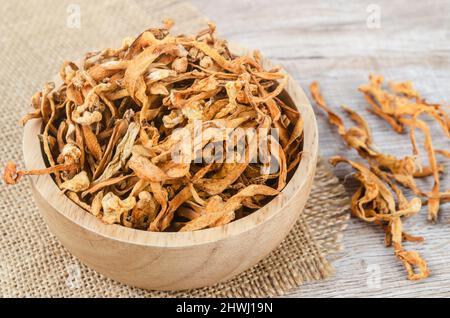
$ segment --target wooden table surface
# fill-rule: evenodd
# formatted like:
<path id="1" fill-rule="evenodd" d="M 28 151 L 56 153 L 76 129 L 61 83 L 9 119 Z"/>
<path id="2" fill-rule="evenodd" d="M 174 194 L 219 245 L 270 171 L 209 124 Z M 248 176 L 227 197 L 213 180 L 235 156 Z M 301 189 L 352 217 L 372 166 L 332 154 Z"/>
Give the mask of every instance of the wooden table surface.
<path id="1" fill-rule="evenodd" d="M 220 34 L 229 40 L 251 48 L 259 48 L 263 54 L 287 69 L 305 90 L 314 79 L 319 81 L 329 105 L 336 108 L 345 104 L 359 111 L 369 122 L 374 134 L 375 144 L 384 152 L 400 156 L 410 154 L 411 148 L 408 135 L 395 135 L 387 124 L 367 111 L 367 105 L 356 87 L 367 82 L 368 73 L 382 74 L 389 80 L 411 80 L 428 101 L 450 103 L 450 1 L 355 1 L 241 0 L 225 1 L 191 0 L 201 13 L 216 23 Z M 413 234 L 425 236 L 424 244 L 407 243 L 406 248 L 418 250 L 428 262 L 431 272 L 431 278 L 416 282 L 407 281 L 404 267 L 394 258 L 392 249 L 383 247 L 383 234 L 379 228 L 352 218 L 343 238 L 344 251 L 332 257 L 336 272 L 332 278 L 304 285 L 288 294 L 293 297 L 418 297 L 450 297 L 450 204 L 441 206 L 439 223 L 434 225 L 426 222 L 426 207 L 418 215 L 406 221 L 405 229 Z M 323 156 L 343 155 L 352 159 L 358 159 L 357 154 L 346 147 L 334 129 L 329 126 L 323 113 L 316 111 L 320 133 L 320 149 Z M 433 140 L 436 148 L 450 149 L 449 139 L 443 135 L 436 125 L 432 124 Z M 352 171 L 345 166 L 335 169 L 338 176 L 343 179 Z M 448 171 L 442 178 L 442 189 L 449 189 L 450 179 Z M 355 185 L 349 177 L 344 181 L 350 194 Z M 426 188 L 431 188 L 433 182 L 429 180 L 419 184 Z M 440 157 L 441 161 L 450 172 L 450 162 Z"/>

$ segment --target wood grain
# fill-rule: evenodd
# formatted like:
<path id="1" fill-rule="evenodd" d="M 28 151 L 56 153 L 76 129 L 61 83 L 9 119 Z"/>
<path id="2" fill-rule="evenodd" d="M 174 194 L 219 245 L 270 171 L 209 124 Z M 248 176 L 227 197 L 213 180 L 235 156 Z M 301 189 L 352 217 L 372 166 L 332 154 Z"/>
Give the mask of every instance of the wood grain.
<path id="1" fill-rule="evenodd" d="M 297 107 L 305 122 L 304 146 L 307 151 L 303 151 L 301 163 L 283 191 L 264 207 L 246 217 L 220 227 L 191 232 L 175 233 L 164 233 L 141 231 L 117 225 L 106 225 L 71 201 L 58 189 L 55 183 L 49 175 L 35 176 L 31 177 L 33 194 L 37 205 L 51 231 L 69 251 L 87 265 L 106 276 L 129 285 L 154 290 L 178 290 L 207 286 L 229 279 L 254 265 L 278 246 L 293 226 L 304 207 L 312 186 L 317 162 L 318 142 L 317 126 L 313 110 L 303 91 L 288 74 L 288 79 L 285 90 L 291 99 L 285 97 L 284 102 L 293 107 Z M 45 167 L 38 136 L 41 129 L 41 120 L 31 120 L 25 127 L 23 148 L 26 169 L 41 169 Z M 238 56 L 246 54 L 247 50 L 235 45 L 229 49 Z M 272 67 L 268 59 L 263 59 L 263 65 L 267 70 Z"/>
<path id="2" fill-rule="evenodd" d="M 265 0 L 255 1 L 244 0 L 222 1 L 192 0 L 203 15 L 208 17 L 217 24 L 219 33 L 226 38 L 252 48 L 259 48 L 265 56 L 284 67 L 305 88 L 315 79 L 321 83 L 326 100 L 335 108 L 345 104 L 359 111 L 369 122 L 374 132 L 375 143 L 382 151 L 400 156 L 412 153 L 407 135 L 394 135 L 387 124 L 365 110 L 367 106 L 356 87 L 367 82 L 368 73 L 379 73 L 392 80 L 411 80 L 429 101 L 450 103 L 450 2 L 442 0 L 434 1 L 323 1 L 300 1 L 296 0 L 276 1 Z M 429 279 L 418 282 L 408 282 L 404 268 L 395 258 L 391 249 L 384 248 L 381 230 L 353 219 L 344 235 L 345 252 L 335 256 L 336 275 L 330 279 L 301 286 L 289 295 L 293 297 L 357 297 L 370 296 L 399 297 L 450 296 L 450 204 L 441 207 L 439 224 L 433 225 L 426 222 L 426 208 L 417 216 L 407 221 L 404 227 L 410 232 L 424 236 L 426 240 L 423 245 L 408 244 L 409 248 L 419 250 L 428 262 L 432 273 Z M 346 148 L 322 113 L 316 111 L 318 120 L 320 140 L 320 151 L 323 156 L 342 155 L 358 160 L 356 153 Z M 367 28 L 368 6 L 375 2 L 381 10 L 380 28 Z M 449 140 L 444 137 L 436 125 L 431 125 L 436 148 L 450 149 Z M 338 167 L 335 172 L 343 179 L 350 173 L 350 169 Z M 450 178 L 448 172 L 441 179 L 443 189 L 450 188 Z M 350 194 L 355 185 L 348 177 L 345 182 Z M 379 284 L 371 284 L 378 271 L 381 277 Z M 442 158 L 438 158 L 450 172 L 450 163 Z M 433 184 L 428 180 L 420 184 L 429 189 Z"/>

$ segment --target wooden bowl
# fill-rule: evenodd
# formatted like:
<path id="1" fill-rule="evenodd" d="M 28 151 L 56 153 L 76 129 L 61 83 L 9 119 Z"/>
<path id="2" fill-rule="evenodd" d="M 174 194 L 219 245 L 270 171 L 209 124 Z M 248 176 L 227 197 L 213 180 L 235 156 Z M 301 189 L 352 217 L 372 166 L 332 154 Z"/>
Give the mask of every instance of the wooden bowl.
<path id="1" fill-rule="evenodd" d="M 72 254 L 85 264 L 103 275 L 126 284 L 146 289 L 161 290 L 177 290 L 195 288 L 212 285 L 229 279 L 254 265 L 276 248 L 289 232 L 303 209 L 310 192 L 315 172 L 318 148 L 318 132 L 313 110 L 305 94 L 290 76 L 285 90 L 289 96 L 284 96 L 285 102 L 298 108 L 304 120 L 304 144 L 302 158 L 299 166 L 284 190 L 264 207 L 245 217 L 224 226 L 191 232 L 173 233 L 166 232 L 160 233 L 132 229 L 117 225 L 106 225 L 77 205 L 63 194 L 49 175 L 31 177 L 32 189 L 36 203 L 50 230 Z M 23 147 L 26 169 L 40 169 L 45 167 L 38 135 L 41 131 L 41 120 L 32 120 L 25 127 Z M 231 50 L 238 55 L 246 54 L 247 50 L 232 45 Z M 264 59 L 264 67 L 271 68 L 270 62 Z"/>

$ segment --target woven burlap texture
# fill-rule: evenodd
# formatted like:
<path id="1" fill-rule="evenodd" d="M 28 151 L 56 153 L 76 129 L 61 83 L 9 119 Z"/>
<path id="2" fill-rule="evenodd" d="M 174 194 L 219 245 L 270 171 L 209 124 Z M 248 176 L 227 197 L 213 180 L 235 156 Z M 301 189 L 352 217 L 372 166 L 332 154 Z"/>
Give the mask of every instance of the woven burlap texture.
<path id="1" fill-rule="evenodd" d="M 288 236 L 279 247 L 257 265 L 229 281 L 210 287 L 179 292 L 167 292 L 147 291 L 123 285 L 102 276 L 82 264 L 67 251 L 48 230 L 32 198 L 29 183 L 24 181 L 17 185 L 8 187 L 1 183 L 0 200 L 1 219 L 0 224 L 1 245 L 0 250 L 0 297 L 216 297 L 257 297 L 282 295 L 303 282 L 325 278 L 332 273 L 332 268 L 327 260 L 327 256 L 340 250 L 340 239 L 348 218 L 348 200 L 344 189 L 331 172 L 327 164 L 320 160 L 311 196 L 304 212 Z M 180 1 L 121 1 L 117 0 L 99 1 L 66 1 L 22 0 L 7 2 L 0 7 L 3 21 L 0 27 L 0 35 L 2 50 L 0 87 L 2 96 L 0 103 L 2 114 L 0 118 L 0 152 L 2 169 L 9 158 L 22 165 L 22 132 L 16 120 L 28 111 L 30 96 L 58 71 L 58 66 L 66 59 L 77 59 L 82 52 L 108 47 L 119 46 L 122 38 L 137 34 L 148 27 L 157 25 L 168 16 L 177 22 L 174 32 L 191 33 L 203 27 L 206 20 L 188 3 Z"/>

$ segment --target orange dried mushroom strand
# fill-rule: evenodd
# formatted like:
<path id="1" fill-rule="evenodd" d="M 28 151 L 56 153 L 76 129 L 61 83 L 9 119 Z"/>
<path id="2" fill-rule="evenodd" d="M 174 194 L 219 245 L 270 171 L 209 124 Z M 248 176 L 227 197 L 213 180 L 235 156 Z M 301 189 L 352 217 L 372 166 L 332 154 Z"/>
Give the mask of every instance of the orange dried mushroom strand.
<path id="1" fill-rule="evenodd" d="M 279 96 L 286 86 L 287 75 L 278 68 L 267 70 L 263 68 L 261 55 L 257 51 L 240 58 L 231 54 L 225 41 L 214 36 L 215 26 L 211 24 L 194 36 L 170 35 L 171 21 L 166 21 L 163 27 L 148 29 L 134 39 L 126 38 L 119 48 L 87 53 L 81 66 L 69 61 L 63 63 L 59 74 L 64 84 L 57 87 L 52 83 L 46 84 L 43 91 L 35 94 L 32 99 L 33 111 L 21 120 L 22 125 L 32 119 L 41 118 L 44 129 L 41 139 L 49 168 L 36 171 L 17 171 L 13 163 L 8 164 L 3 177 L 8 184 L 16 183 L 23 175 L 54 173 L 58 184 L 72 200 L 106 223 L 115 223 L 129 227 L 153 231 L 194 230 L 226 224 L 257 209 L 284 188 L 290 171 L 296 168 L 301 160 L 303 121 L 298 111 L 286 105 Z M 184 145 L 182 134 L 194 134 L 197 120 L 202 120 L 203 139 L 195 145 L 205 153 L 208 145 L 215 142 L 228 142 L 228 138 L 216 129 L 276 128 L 279 133 L 279 142 L 273 138 L 267 138 L 269 163 L 252 163 L 256 154 L 253 150 L 257 137 L 241 139 L 247 146 L 240 162 L 196 162 L 198 152 L 187 162 L 177 162 L 172 157 L 173 150 Z M 275 165 L 281 168 L 276 172 L 262 173 Z M 225 148 L 224 158 L 229 151 Z"/>
<path id="2" fill-rule="evenodd" d="M 12 185 L 17 183 L 23 176 L 28 175 L 43 175 L 63 171 L 73 170 L 72 169 L 77 168 L 77 164 L 64 165 L 66 164 L 55 165 L 55 166 L 43 169 L 31 170 L 21 170 L 17 171 L 17 166 L 13 161 L 9 161 L 5 167 L 3 177 L 6 184 Z"/>
<path id="3" fill-rule="evenodd" d="M 416 252 L 405 251 L 402 246 L 402 241 L 421 242 L 424 238 L 412 236 L 402 230 L 401 217 L 416 214 L 421 209 L 421 200 L 416 197 L 409 202 L 394 181 L 414 189 L 417 194 L 421 194 L 413 179 L 416 169 L 413 158 L 408 156 L 402 159 L 398 159 L 393 156 L 381 153 L 373 148 L 371 130 L 364 118 L 347 107 L 342 106 L 357 126 L 347 129 L 344 125 L 342 119 L 327 106 L 320 91 L 318 83 L 314 82 L 310 87 L 312 96 L 317 105 L 327 113 L 330 123 L 337 127 L 338 132 L 350 147 L 355 149 L 359 155 L 367 160 L 370 168 L 362 164 L 340 157 L 331 158 L 331 162 L 335 165 L 340 162 L 348 162 L 357 172 L 354 177 L 362 184 L 352 197 L 352 215 L 365 221 L 381 225 L 385 230 L 385 239 L 387 247 L 393 245 L 395 254 L 403 263 L 408 273 L 408 278 L 414 280 L 428 277 L 429 273 L 426 263 Z M 394 192 L 397 198 L 396 202 L 389 188 Z M 418 268 L 418 273 L 414 273 L 414 267 Z"/>
<path id="4" fill-rule="evenodd" d="M 450 118 L 441 105 L 427 103 L 413 87 L 410 82 L 389 82 L 390 92 L 382 88 L 384 80 L 382 76 L 376 75 L 371 75 L 369 84 L 360 86 L 359 89 L 363 94 L 371 106 L 372 111 L 387 121 L 393 127 L 396 132 L 400 133 L 404 131 L 405 127 L 409 127 L 414 156 L 418 158 L 419 152 L 415 138 L 414 129 L 421 129 L 425 136 L 425 149 L 428 155 L 429 167 L 420 169 L 416 172 L 418 176 L 427 175 L 432 175 L 434 179 L 434 184 L 431 192 L 425 192 L 406 184 L 405 185 L 411 187 L 415 192 L 428 197 L 428 219 L 436 223 L 438 216 L 440 201 L 445 197 L 440 191 L 439 173 L 444 170 L 437 164 L 436 157 L 436 152 L 448 157 L 448 151 L 436 151 L 434 149 L 428 125 L 423 121 L 417 118 L 421 115 L 425 114 L 437 121 L 446 137 L 450 137 Z"/>
<path id="5" fill-rule="evenodd" d="M 410 156 L 399 159 L 391 155 L 384 154 L 376 150 L 372 144 L 372 134 L 370 128 L 364 118 L 354 111 L 347 107 L 343 106 L 343 109 L 349 114 L 351 119 L 355 122 L 357 126 L 346 129 L 341 118 L 327 106 L 321 93 L 318 82 L 315 82 L 310 85 L 311 94 L 316 104 L 328 114 L 329 122 L 338 128 L 338 132 L 345 141 L 348 146 L 356 150 L 360 156 L 369 161 L 370 164 L 388 170 L 394 179 L 401 184 L 410 188 L 417 194 L 421 193 L 417 186 L 413 176 L 417 170 L 414 158 Z"/>
<path id="6" fill-rule="evenodd" d="M 351 203 L 352 214 L 357 217 L 369 222 L 381 225 L 385 229 L 386 241 L 388 246 L 392 245 L 396 256 L 402 261 L 408 273 L 409 280 L 417 280 L 425 278 L 429 276 L 429 271 L 426 263 L 417 252 L 404 250 L 402 242 L 405 240 L 422 242 L 423 238 L 417 237 L 412 237 L 403 231 L 403 227 L 401 218 L 410 216 L 419 212 L 421 207 L 421 202 L 419 198 L 414 198 L 410 201 L 400 201 L 396 204 L 392 193 L 379 177 L 362 164 L 340 157 L 334 157 L 329 160 L 334 165 L 343 162 L 350 164 L 357 172 L 355 176 L 360 182 L 361 186 L 353 196 Z"/>

